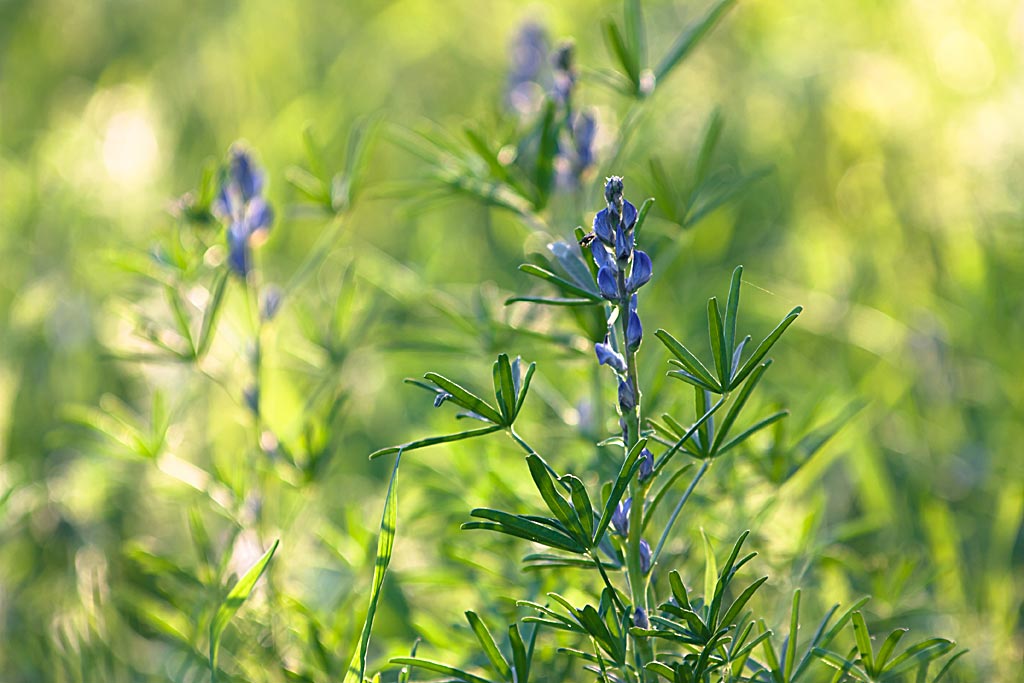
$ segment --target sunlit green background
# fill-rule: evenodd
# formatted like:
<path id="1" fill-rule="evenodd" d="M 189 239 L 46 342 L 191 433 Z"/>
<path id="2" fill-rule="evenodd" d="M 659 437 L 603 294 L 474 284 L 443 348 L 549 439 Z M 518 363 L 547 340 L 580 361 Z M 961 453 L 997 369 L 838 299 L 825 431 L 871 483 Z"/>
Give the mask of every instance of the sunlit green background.
<path id="1" fill-rule="evenodd" d="M 527 308 L 502 309 L 505 296 L 533 287 L 515 266 L 544 242 L 511 214 L 463 198 L 427 203 L 407 181 L 425 177 L 425 163 L 397 144 L 406 129 L 492 127 L 500 115 L 513 34 L 527 18 L 575 40 L 582 67 L 608 67 L 599 21 L 621 10 L 618 2 L 405 1 L 156 3 L 119 1 L 0 1 L 0 678 L 6 681 L 202 680 L 206 625 L 226 580 L 280 536 L 272 589 L 256 597 L 226 634 L 222 665 L 243 680 L 339 680 L 362 619 L 388 463 L 366 461 L 374 448 L 452 429 L 451 415 L 400 379 L 434 369 L 485 388 L 494 354 L 509 351 L 541 364 L 523 432 L 560 467 L 584 467 L 595 450 L 559 417 L 580 424 L 591 379 L 590 355 L 548 350 L 527 335 L 480 321 L 483 309 L 518 328 L 572 330 L 567 317 L 527 319 Z M 604 155 L 626 110 L 621 100 L 584 76 L 579 97 L 598 111 L 598 177 L 620 172 L 635 203 L 654 193 L 647 159 L 656 153 L 670 173 L 685 177 L 709 114 L 717 106 L 726 121 L 718 163 L 739 170 L 773 170 L 738 199 L 685 232 L 656 204 L 649 229 L 662 257 L 643 320 L 649 331 L 664 326 L 701 349 L 704 300 L 724 293 L 733 266 L 745 264 L 745 327 L 760 335 L 796 303 L 807 309 L 776 352 L 768 394 L 791 409 L 785 444 L 842 415 L 854 417 L 779 491 L 753 472 L 769 438 L 718 468 L 680 526 L 676 563 L 700 571 L 700 527 L 724 544 L 746 527 L 770 581 L 759 607 L 782 622 L 792 587 L 802 586 L 811 616 L 870 592 L 873 622 L 951 637 L 972 650 L 959 669 L 961 680 L 1013 680 L 1024 659 L 1024 381 L 1024 211 L 1024 6 L 1012 1 L 746 0 L 734 10 L 649 102 L 620 167 L 607 167 Z M 305 162 L 301 133 L 308 123 L 338 169 L 351 125 L 370 116 L 377 122 L 362 193 L 334 251 L 266 333 L 266 421 L 284 442 L 300 443 L 311 409 L 330 456 L 311 482 L 255 450 L 242 395 L 249 324 L 242 289 L 233 283 L 207 370 L 225 382 L 227 391 L 185 366 L 125 362 L 114 357 L 137 343 L 132 321 L 142 314 L 168 319 L 163 292 L 130 267 L 179 229 L 167 207 L 198 184 L 203 164 L 245 139 L 267 170 L 278 221 L 259 258 L 267 279 L 284 283 L 330 221 L 299 206 L 284 172 Z M 423 637 L 422 652 L 441 659 L 469 643 L 462 610 L 512 618 L 512 600 L 562 586 L 555 577 L 518 573 L 521 545 L 457 530 L 472 506 L 537 503 L 514 445 L 497 437 L 410 454 L 405 466 L 396 554 L 371 653 L 374 668 Z M 84 410 L 149 422 L 157 392 L 168 403 L 168 458 L 146 460 L 78 423 Z M 652 0 L 645 4 L 652 52 L 661 52 L 702 3 Z M 683 405 L 690 392 L 659 380 L 666 356 L 650 335 L 641 355 L 659 411 Z M 596 193 L 554 204 L 550 232 L 565 239 L 602 204 Z M 327 327 L 340 293 L 351 310 L 338 314 L 344 343 L 335 358 L 308 340 Z M 306 397 L 321 382 L 325 396 L 345 395 L 339 415 Z M 210 535 L 207 557 L 195 542 L 197 517 Z"/>

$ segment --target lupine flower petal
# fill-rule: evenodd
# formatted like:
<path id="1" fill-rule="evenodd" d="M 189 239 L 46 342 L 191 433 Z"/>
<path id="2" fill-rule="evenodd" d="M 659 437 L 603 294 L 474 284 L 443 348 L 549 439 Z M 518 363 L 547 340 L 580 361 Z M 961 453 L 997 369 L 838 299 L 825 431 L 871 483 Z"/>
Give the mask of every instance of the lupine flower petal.
<path id="1" fill-rule="evenodd" d="M 594 259 L 595 264 L 600 268 L 610 268 L 613 272 L 617 270 L 617 262 L 611 257 L 603 243 L 599 241 L 593 241 L 590 245 L 590 249 Z"/>
<path id="2" fill-rule="evenodd" d="M 609 209 L 603 209 L 595 215 L 593 226 L 593 231 L 601 241 L 610 246 L 614 244 L 614 226 L 609 219 Z"/>
<path id="3" fill-rule="evenodd" d="M 637 607 L 633 615 L 633 623 L 636 628 L 649 629 L 651 626 L 647 613 L 642 607 Z"/>
<path id="4" fill-rule="evenodd" d="M 601 267 L 598 273 L 598 283 L 600 291 L 603 297 L 610 300 L 615 300 L 619 298 L 618 286 L 615 275 L 612 269 L 608 267 Z"/>
<path id="5" fill-rule="evenodd" d="M 641 573 L 646 574 L 650 571 L 651 565 L 651 554 L 652 554 L 650 546 L 646 540 L 641 539 L 639 546 L 640 554 Z"/>
<path id="6" fill-rule="evenodd" d="M 627 291 L 632 292 L 636 291 L 650 280 L 652 276 L 652 263 L 650 257 L 644 252 L 640 250 L 635 250 L 632 269 L 626 283 Z"/>
<path id="7" fill-rule="evenodd" d="M 605 199 L 608 204 L 617 206 L 622 197 L 624 186 L 622 178 L 617 176 L 606 177 L 605 194 Z"/>
<path id="8" fill-rule="evenodd" d="M 597 124 L 594 116 L 587 112 L 582 112 L 576 119 L 573 126 L 573 135 L 575 143 L 578 167 L 580 171 L 589 168 L 594 162 L 594 145 Z"/>
<path id="9" fill-rule="evenodd" d="M 640 346 L 642 340 L 643 332 L 641 321 L 637 313 L 634 311 L 629 314 L 629 319 L 627 324 L 626 337 L 627 345 L 630 351 L 636 351 Z"/>
<path id="10" fill-rule="evenodd" d="M 626 369 L 626 363 L 622 355 L 613 350 L 607 340 L 603 343 L 599 343 L 595 344 L 595 351 L 600 365 L 607 364 L 618 372 L 624 372 Z"/>
<path id="11" fill-rule="evenodd" d="M 629 521 L 631 506 L 631 498 L 628 498 L 623 501 L 620 501 L 612 515 L 611 523 L 614 530 L 623 536 L 627 536 L 629 529 Z"/>
<path id="12" fill-rule="evenodd" d="M 638 482 L 643 483 L 652 476 L 654 460 L 653 454 L 649 449 L 645 448 L 641 450 L 640 459 L 640 465 L 638 473 Z"/>
<path id="13" fill-rule="evenodd" d="M 620 408 L 625 412 L 632 410 L 636 407 L 636 396 L 631 384 L 628 380 L 620 380 L 618 387 L 618 397 Z"/>
<path id="14" fill-rule="evenodd" d="M 616 230 L 615 237 L 615 247 L 616 257 L 621 261 L 625 262 L 633 251 L 634 245 L 634 233 L 630 230 L 625 230 L 621 224 Z"/>
<path id="15" fill-rule="evenodd" d="M 622 222 L 626 229 L 632 230 L 637 220 L 638 214 L 637 208 L 627 200 L 623 200 Z"/>

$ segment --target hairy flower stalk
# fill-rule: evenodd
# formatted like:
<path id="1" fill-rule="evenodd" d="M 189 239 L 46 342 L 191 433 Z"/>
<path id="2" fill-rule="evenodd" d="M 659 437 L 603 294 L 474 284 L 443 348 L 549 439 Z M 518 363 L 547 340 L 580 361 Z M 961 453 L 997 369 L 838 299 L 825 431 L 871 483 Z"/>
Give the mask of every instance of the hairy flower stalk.
<path id="1" fill-rule="evenodd" d="M 642 392 L 639 385 L 636 354 L 641 344 L 643 332 L 639 316 L 637 291 L 650 280 L 652 273 L 651 260 L 647 254 L 635 248 L 635 228 L 638 216 L 637 208 L 623 197 L 623 178 L 614 176 L 607 179 L 605 187 L 606 208 L 596 214 L 590 247 L 598 272 L 598 282 L 601 293 L 616 309 L 609 321 L 609 338 L 594 347 L 599 363 L 609 365 L 618 377 L 618 405 L 623 433 L 624 453 L 628 454 L 640 438 Z M 650 570 L 651 549 L 642 536 L 644 504 L 650 483 L 648 467 L 642 475 L 630 482 L 630 504 L 623 506 L 616 527 L 626 538 L 626 566 L 633 609 L 645 617 L 649 610 L 646 591 L 646 575 Z M 636 639 L 635 644 L 641 678 L 651 676 L 642 668 L 654 658 L 649 639 Z M 617 351 L 610 341 L 614 336 L 619 341 Z M 645 463 L 649 455 L 643 454 Z"/>

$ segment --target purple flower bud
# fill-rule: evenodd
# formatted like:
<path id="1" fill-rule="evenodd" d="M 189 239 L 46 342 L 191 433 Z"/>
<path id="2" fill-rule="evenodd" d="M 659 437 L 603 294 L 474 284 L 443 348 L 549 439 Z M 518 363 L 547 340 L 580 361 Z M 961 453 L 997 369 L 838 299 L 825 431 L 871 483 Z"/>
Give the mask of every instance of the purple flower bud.
<path id="1" fill-rule="evenodd" d="M 634 310 L 629 315 L 627 326 L 626 335 L 627 345 L 630 351 L 636 351 L 640 346 L 643 334 L 642 324 L 638 315 Z"/>
<path id="2" fill-rule="evenodd" d="M 615 275 L 613 271 L 610 267 L 601 267 L 598 273 L 598 283 L 600 291 L 603 297 L 609 300 L 617 300 L 619 297 L 618 287 Z"/>
<path id="3" fill-rule="evenodd" d="M 618 206 L 622 200 L 624 186 L 622 178 L 618 176 L 611 176 L 606 179 L 605 192 L 605 198 L 609 206 Z"/>
<path id="4" fill-rule="evenodd" d="M 638 472 L 638 481 L 642 484 L 653 475 L 654 458 L 652 453 L 648 448 L 643 448 L 640 454 L 640 464 Z"/>
<path id="5" fill-rule="evenodd" d="M 651 625 L 647 613 L 642 607 L 637 607 L 633 615 L 633 622 L 634 626 L 644 629 L 649 629 Z"/>
<path id="6" fill-rule="evenodd" d="M 595 216 L 593 223 L 593 231 L 602 242 L 611 247 L 614 243 L 614 235 L 615 223 L 610 218 L 610 211 L 606 208 L 598 212 Z"/>
<path id="7" fill-rule="evenodd" d="M 636 407 L 636 397 L 633 388 L 628 380 L 619 380 L 618 393 L 619 406 L 624 413 L 632 410 Z"/>
<path id="8" fill-rule="evenodd" d="M 641 539 L 639 546 L 640 554 L 641 573 L 646 574 L 650 571 L 651 565 L 651 548 L 646 540 Z"/>
<path id="9" fill-rule="evenodd" d="M 625 229 L 621 224 L 617 229 L 615 235 L 615 251 L 617 259 L 623 262 L 627 261 L 630 255 L 633 251 L 635 241 L 633 231 Z"/>
<path id="10" fill-rule="evenodd" d="M 626 285 L 627 291 L 631 293 L 636 291 L 650 280 L 652 276 L 652 263 L 650 257 L 644 252 L 640 250 L 635 250 L 633 257 L 633 265 L 629 276 L 626 281 Z"/>
<path id="11" fill-rule="evenodd" d="M 623 356 L 612 349 L 606 337 L 606 342 L 595 344 L 595 352 L 600 365 L 607 364 L 618 372 L 625 372 L 627 366 Z"/>
<path id="12" fill-rule="evenodd" d="M 631 508 L 631 497 L 618 503 L 615 510 L 612 515 L 611 522 L 613 529 L 623 537 L 627 536 L 629 531 L 629 520 Z"/>

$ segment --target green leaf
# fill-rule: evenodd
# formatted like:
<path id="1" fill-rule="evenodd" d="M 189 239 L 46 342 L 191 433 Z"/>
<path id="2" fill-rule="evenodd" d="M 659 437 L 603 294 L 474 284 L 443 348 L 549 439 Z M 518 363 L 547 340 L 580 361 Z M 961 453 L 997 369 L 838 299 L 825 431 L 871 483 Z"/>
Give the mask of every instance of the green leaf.
<path id="1" fill-rule="evenodd" d="M 513 413 L 513 420 L 519 415 L 525 400 L 534 374 L 536 369 L 536 363 L 531 363 L 528 367 L 521 383 L 519 393 L 516 400 L 516 404 Z"/>
<path id="2" fill-rule="evenodd" d="M 771 363 L 770 360 L 759 366 L 757 370 L 743 386 L 724 417 L 714 438 L 710 452 L 717 456 L 719 448 L 724 440 L 758 384 Z"/>
<path id="3" fill-rule="evenodd" d="M 577 513 L 570 504 L 555 488 L 549 468 L 542 458 L 535 453 L 531 453 L 526 459 L 533 479 L 537 488 L 548 507 L 558 520 L 562 522 L 579 543 L 585 547 L 590 547 L 591 537 L 585 534 Z"/>
<path id="4" fill-rule="evenodd" d="M 876 661 L 878 670 L 884 670 L 885 666 L 899 642 L 908 629 L 904 628 L 900 628 L 892 631 L 883 643 L 878 653 Z"/>
<path id="5" fill-rule="evenodd" d="M 184 339 L 188 346 L 189 350 L 193 357 L 195 356 L 195 346 L 191 332 L 189 320 L 182 301 L 177 291 L 172 286 L 166 286 L 165 292 L 175 320 L 177 330 L 180 336 Z"/>
<path id="6" fill-rule="evenodd" d="M 639 92 L 639 72 L 634 58 L 625 42 L 618 26 L 613 19 L 607 19 L 603 23 L 605 43 L 610 55 L 617 60 L 631 84 L 634 93 Z"/>
<path id="7" fill-rule="evenodd" d="M 638 73 L 644 66 L 646 62 L 646 37 L 644 29 L 641 0 L 625 0 L 624 24 L 626 37 L 628 38 L 630 51 L 634 58 Z"/>
<path id="8" fill-rule="evenodd" d="M 955 647 L 955 642 L 941 638 L 929 638 L 910 647 L 893 660 L 891 664 L 884 673 L 885 680 L 890 680 L 900 674 L 917 666 L 933 660 L 945 654 Z"/>
<path id="9" fill-rule="evenodd" d="M 739 265 L 733 272 L 726 308 L 724 323 L 724 344 L 727 357 L 731 357 L 735 349 L 736 325 L 738 313 L 743 266 Z M 731 377 L 731 367 L 733 363 L 728 363 L 726 371 L 726 377 Z"/>
<path id="10" fill-rule="evenodd" d="M 710 31 L 713 27 L 735 2 L 735 0 L 719 0 L 703 18 L 687 27 L 675 42 L 663 58 L 655 70 L 656 83 L 660 84 L 664 79 L 693 49 Z"/>
<path id="11" fill-rule="evenodd" d="M 655 512 L 670 491 L 675 482 L 690 470 L 694 463 L 688 463 L 678 469 L 668 478 L 651 499 L 644 514 L 643 523 L 643 530 L 645 531 L 652 519 Z"/>
<path id="12" fill-rule="evenodd" d="M 400 452 L 396 458 L 387 491 L 384 508 L 382 515 L 368 609 L 362 630 L 358 647 L 349 663 L 344 683 L 363 683 L 365 672 L 367 650 L 371 633 L 373 620 L 377 609 L 383 583 L 391 559 L 397 527 L 398 502 L 397 497 L 397 479 L 401 456 Z"/>
<path id="13" fill-rule="evenodd" d="M 704 588 L 704 601 L 710 603 L 709 598 L 714 595 L 716 582 L 718 574 L 717 563 L 714 552 L 709 539 L 703 528 L 700 531 L 702 537 L 705 555 Z"/>
<path id="14" fill-rule="evenodd" d="M 505 424 L 511 424 L 514 420 L 517 398 L 511 365 L 507 354 L 500 354 L 493 367 L 493 378 L 496 401 L 502 415 Z"/>
<path id="15" fill-rule="evenodd" d="M 228 594 L 219 607 L 210 625 L 210 643 L 209 662 L 211 670 L 211 680 L 216 680 L 217 666 L 220 639 L 229 622 L 252 592 L 257 582 L 267 568 L 280 542 L 276 540 L 271 547 L 238 581 Z"/>
<path id="16" fill-rule="evenodd" d="M 689 373 L 707 384 L 710 389 L 717 393 L 722 393 L 722 388 L 699 359 L 669 333 L 663 329 L 656 330 L 656 335 Z"/>
<path id="17" fill-rule="evenodd" d="M 205 311 L 196 347 L 195 354 L 196 359 L 201 359 L 208 351 L 212 343 L 215 324 L 220 311 L 226 290 L 229 274 L 228 269 L 224 268 L 220 272 L 214 284 L 211 296 Z"/>
<path id="18" fill-rule="evenodd" d="M 522 638 L 517 624 L 513 624 L 509 626 L 509 639 L 513 656 L 513 665 L 514 673 L 513 680 L 517 683 L 528 683 L 530 668 L 530 656 Z"/>
<path id="19" fill-rule="evenodd" d="M 727 347 L 723 326 L 723 321 L 716 297 L 709 298 L 707 315 L 710 342 L 720 386 L 729 387 L 729 375 L 731 350 Z"/>
<path id="20" fill-rule="evenodd" d="M 600 302 L 590 299 L 555 297 L 515 296 L 504 300 L 506 305 L 514 303 L 532 303 L 544 305 L 568 307 L 586 307 L 599 305 Z"/>
<path id="21" fill-rule="evenodd" d="M 546 281 L 556 286 L 566 294 L 571 294 L 582 298 L 586 298 L 598 303 L 603 301 L 600 295 L 594 290 L 577 285 L 539 266 L 532 264 L 523 264 L 519 266 L 519 270 L 525 273 Z"/>
<path id="22" fill-rule="evenodd" d="M 693 183 L 693 193 L 702 185 L 708 175 L 714 152 L 720 139 L 724 123 L 720 110 L 716 108 L 709 117 L 705 132 L 695 165 Z"/>
<path id="23" fill-rule="evenodd" d="M 478 428 L 452 434 L 426 438 L 391 447 L 380 449 L 370 454 L 369 458 L 372 459 L 394 453 L 400 453 L 438 444 L 452 442 L 489 434 L 500 430 L 504 427 L 501 424 Z"/>
<path id="24" fill-rule="evenodd" d="M 596 545 L 600 543 L 610 523 L 613 514 L 617 506 L 628 487 L 631 480 L 638 470 L 640 465 L 639 457 L 648 440 L 642 437 L 628 453 L 619 471 L 594 534 L 594 544 Z"/>
<path id="25" fill-rule="evenodd" d="M 851 661 L 835 653 L 819 648 L 814 648 L 813 653 L 817 657 L 840 672 L 854 677 L 858 680 L 868 683 L 870 679 L 869 675 L 861 668 Z"/>
<path id="26" fill-rule="evenodd" d="M 578 246 L 561 241 L 550 243 L 548 248 L 556 258 L 565 271 L 579 287 L 592 294 L 597 295 L 598 291 L 594 288 L 594 276 L 583 259 L 581 258 Z"/>
<path id="27" fill-rule="evenodd" d="M 784 410 L 775 413 L 759 421 L 729 441 L 716 451 L 716 457 L 723 455 L 759 431 L 775 423 L 788 415 L 790 411 Z"/>
<path id="28" fill-rule="evenodd" d="M 873 651 L 869 632 L 862 613 L 858 611 L 853 613 L 852 619 L 856 645 L 860 659 L 864 664 L 868 672 L 872 672 L 875 668 Z"/>
<path id="29" fill-rule="evenodd" d="M 413 657 L 397 657 L 390 660 L 391 663 L 400 665 L 409 666 L 430 671 L 459 679 L 468 683 L 492 683 L 486 679 L 481 677 L 442 663 L 430 660 Z"/>
<path id="30" fill-rule="evenodd" d="M 453 401 L 460 406 L 478 414 L 498 425 L 505 426 L 502 416 L 492 407 L 482 399 L 444 376 L 431 372 L 424 374 L 424 378 L 451 394 Z"/>
<path id="31" fill-rule="evenodd" d="M 551 547 L 579 554 L 583 553 L 586 549 L 575 539 L 568 534 L 524 517 L 496 510 L 479 508 L 470 512 L 471 516 L 487 520 L 487 522 L 466 522 L 460 527 L 465 530 L 482 529 L 496 531 Z"/>
<path id="32" fill-rule="evenodd" d="M 500 677 L 509 682 L 513 681 L 511 669 L 486 626 L 477 614 L 471 611 L 466 611 L 465 614 L 475 635 L 480 643 L 494 670 Z"/>
<path id="33" fill-rule="evenodd" d="M 538 195 L 535 209 L 540 210 L 546 206 L 553 185 L 554 175 L 554 161 L 558 151 L 558 136 L 561 128 L 556 120 L 556 107 L 554 101 L 549 101 L 545 109 L 540 128 L 540 139 L 537 156 L 534 181 L 538 191 Z"/>
<path id="34" fill-rule="evenodd" d="M 580 479 L 569 473 L 559 478 L 569 486 L 571 499 L 576 516 L 582 527 L 583 536 L 587 539 L 587 546 L 593 542 L 594 522 L 594 514 L 590 499 L 585 487 Z"/>
<path id="35" fill-rule="evenodd" d="M 765 576 L 755 581 L 744 590 L 724 615 L 719 622 L 719 626 L 734 626 L 734 620 L 739 616 L 742 609 L 753 595 L 769 577 Z"/>
<path id="36" fill-rule="evenodd" d="M 741 370 L 735 376 L 730 384 L 733 387 L 737 386 L 752 372 L 759 362 L 763 359 L 785 331 L 796 319 L 802 311 L 802 307 L 797 305 L 779 324 L 758 346 L 751 357 L 744 364 Z"/>
<path id="37" fill-rule="evenodd" d="M 798 635 L 801 591 L 796 589 L 792 600 L 790 628 L 785 657 L 785 664 L 783 676 L 785 681 L 793 681 L 792 672 L 794 668 Z"/>
<path id="38" fill-rule="evenodd" d="M 655 202 L 655 198 L 651 197 L 644 200 L 638 212 L 638 217 L 634 227 L 634 237 L 638 239 L 642 227 L 650 210 Z"/>

